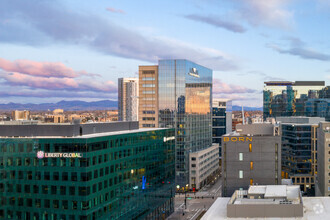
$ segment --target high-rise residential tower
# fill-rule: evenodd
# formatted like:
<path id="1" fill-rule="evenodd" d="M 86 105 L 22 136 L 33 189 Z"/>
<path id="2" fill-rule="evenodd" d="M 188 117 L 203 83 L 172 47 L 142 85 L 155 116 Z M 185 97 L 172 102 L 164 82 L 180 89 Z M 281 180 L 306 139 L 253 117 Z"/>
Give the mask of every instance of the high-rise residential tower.
<path id="1" fill-rule="evenodd" d="M 147 128 L 158 127 L 158 65 L 152 66 L 139 66 L 139 120 L 140 128 Z"/>
<path id="2" fill-rule="evenodd" d="M 139 83 L 137 78 L 119 78 L 118 81 L 118 117 L 119 121 L 138 121 L 138 94 L 139 96 L 138 87 Z"/>
<path id="3" fill-rule="evenodd" d="M 211 111 L 212 105 L 212 70 L 187 60 L 160 60 L 158 68 L 158 79 L 159 85 L 158 89 L 159 109 L 159 127 L 175 128 L 176 136 L 176 183 L 178 188 L 187 187 L 190 181 L 189 172 L 190 168 L 189 158 L 189 154 L 193 152 L 197 152 L 208 148 L 212 146 L 212 116 Z"/>
<path id="4" fill-rule="evenodd" d="M 275 118 L 281 116 L 321 116 L 323 111 L 321 105 L 318 109 L 316 104 L 314 105 L 315 100 L 324 99 L 329 99 L 328 94 L 328 87 L 326 87 L 324 81 L 298 81 L 294 82 L 286 81 L 271 81 L 265 83 L 263 95 L 263 107 L 264 119 L 271 117 Z M 318 113 L 314 111 L 321 111 Z M 305 103 L 309 102 L 309 104 Z"/>

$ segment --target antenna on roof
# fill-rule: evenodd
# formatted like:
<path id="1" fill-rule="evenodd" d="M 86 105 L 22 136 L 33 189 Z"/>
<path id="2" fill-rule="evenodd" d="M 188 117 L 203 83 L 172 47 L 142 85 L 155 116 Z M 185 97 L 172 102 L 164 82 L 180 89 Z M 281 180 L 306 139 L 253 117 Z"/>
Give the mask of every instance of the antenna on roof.
<path id="1" fill-rule="evenodd" d="M 242 121 L 243 125 L 245 124 L 245 120 L 244 113 L 243 104 L 242 106 L 242 119 L 243 123 Z"/>

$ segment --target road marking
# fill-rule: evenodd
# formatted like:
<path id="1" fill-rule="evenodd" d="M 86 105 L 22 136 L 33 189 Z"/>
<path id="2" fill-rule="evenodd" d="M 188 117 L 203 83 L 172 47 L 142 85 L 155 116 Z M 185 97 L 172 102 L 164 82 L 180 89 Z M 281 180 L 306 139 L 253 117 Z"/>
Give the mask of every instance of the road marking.
<path id="1" fill-rule="evenodd" d="M 179 210 L 181 207 L 182 206 L 185 204 L 183 202 L 178 208 Z"/>
<path id="2" fill-rule="evenodd" d="M 194 218 L 201 210 L 200 209 L 189 219 L 191 220 L 195 219 Z"/>

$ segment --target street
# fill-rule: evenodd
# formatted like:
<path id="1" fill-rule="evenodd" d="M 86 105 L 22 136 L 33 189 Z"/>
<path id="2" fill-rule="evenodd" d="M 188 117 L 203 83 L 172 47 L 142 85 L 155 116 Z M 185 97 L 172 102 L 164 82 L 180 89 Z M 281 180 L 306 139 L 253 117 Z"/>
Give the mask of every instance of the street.
<path id="1" fill-rule="evenodd" d="M 170 220 L 179 220 L 184 219 L 189 220 L 193 220 L 197 219 L 200 214 L 204 211 L 207 211 L 216 199 L 217 197 L 221 197 L 222 187 L 222 182 L 220 178 L 217 178 L 216 182 L 212 186 L 208 185 L 204 186 L 201 190 L 195 193 L 191 193 L 191 192 L 186 194 L 186 202 L 187 207 L 185 207 L 185 194 L 177 194 L 175 198 L 175 212 L 166 219 Z"/>

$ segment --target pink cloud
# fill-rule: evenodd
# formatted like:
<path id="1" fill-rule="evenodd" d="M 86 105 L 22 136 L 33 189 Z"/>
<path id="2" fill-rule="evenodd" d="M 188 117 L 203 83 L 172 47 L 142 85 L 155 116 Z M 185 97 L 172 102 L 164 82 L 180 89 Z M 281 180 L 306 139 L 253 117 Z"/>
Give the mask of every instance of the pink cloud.
<path id="1" fill-rule="evenodd" d="M 224 94 L 241 93 L 256 93 L 257 91 L 257 90 L 252 89 L 237 85 L 229 84 L 225 83 L 218 79 L 213 79 L 213 86 L 212 91 L 213 89 L 213 94 Z"/>
<path id="2" fill-rule="evenodd" d="M 117 9 L 110 7 L 106 8 L 107 11 L 114 13 L 118 13 L 125 14 L 125 11 L 121 10 L 122 9 Z"/>
<path id="3" fill-rule="evenodd" d="M 11 73 L 5 72 L 0 72 L 0 78 L 4 79 L 7 84 L 14 86 L 24 86 L 32 88 L 44 89 L 49 90 L 68 90 L 85 91 L 108 92 L 114 92 L 117 90 L 115 85 L 112 81 L 100 82 L 95 80 L 87 79 L 77 79 L 65 77 L 61 78 L 51 77 L 33 76 L 15 72 Z"/>
<path id="4" fill-rule="evenodd" d="M 27 60 L 19 60 L 11 61 L 0 58 L 0 69 L 2 69 L 8 72 L 16 72 L 24 74 L 36 76 L 50 77 L 63 78 L 61 77 L 73 78 L 77 77 L 81 75 L 91 75 L 84 71 L 80 71 L 78 72 L 73 70 L 73 69 L 66 66 L 62 63 L 58 62 L 39 62 Z"/>

